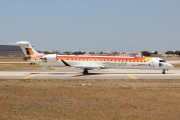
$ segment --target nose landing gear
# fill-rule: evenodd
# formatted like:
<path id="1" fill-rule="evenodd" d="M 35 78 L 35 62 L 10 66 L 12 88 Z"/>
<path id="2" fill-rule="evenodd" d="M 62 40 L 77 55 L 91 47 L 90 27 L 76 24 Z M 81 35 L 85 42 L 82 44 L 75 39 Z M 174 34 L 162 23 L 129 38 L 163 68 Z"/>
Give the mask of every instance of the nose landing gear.
<path id="1" fill-rule="evenodd" d="M 167 70 L 163 69 L 162 74 L 166 74 L 165 71 Z"/>

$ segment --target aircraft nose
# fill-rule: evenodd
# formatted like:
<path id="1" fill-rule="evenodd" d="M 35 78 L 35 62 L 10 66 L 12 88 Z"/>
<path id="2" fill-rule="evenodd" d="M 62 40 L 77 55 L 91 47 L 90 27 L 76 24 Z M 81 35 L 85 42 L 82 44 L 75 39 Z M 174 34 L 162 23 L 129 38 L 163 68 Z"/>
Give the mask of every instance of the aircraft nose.
<path id="1" fill-rule="evenodd" d="M 168 63 L 167 66 L 170 68 L 168 69 L 173 69 L 174 67 L 174 66 Z"/>

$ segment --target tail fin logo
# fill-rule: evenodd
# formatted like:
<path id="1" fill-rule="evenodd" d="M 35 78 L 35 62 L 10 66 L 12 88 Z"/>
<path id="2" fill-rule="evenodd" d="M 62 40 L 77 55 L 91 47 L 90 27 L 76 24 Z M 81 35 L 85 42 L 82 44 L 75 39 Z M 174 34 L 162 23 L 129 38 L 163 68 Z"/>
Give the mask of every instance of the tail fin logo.
<path id="1" fill-rule="evenodd" d="M 34 53 L 32 49 L 33 48 L 26 48 L 26 51 L 27 55 L 33 55 Z"/>

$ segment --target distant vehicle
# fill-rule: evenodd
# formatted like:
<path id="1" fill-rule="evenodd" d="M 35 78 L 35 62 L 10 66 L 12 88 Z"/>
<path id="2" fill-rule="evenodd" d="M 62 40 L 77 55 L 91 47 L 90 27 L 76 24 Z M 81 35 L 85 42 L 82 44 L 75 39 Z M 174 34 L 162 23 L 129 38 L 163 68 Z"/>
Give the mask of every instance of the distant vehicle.
<path id="1" fill-rule="evenodd" d="M 28 41 L 21 41 L 16 43 L 19 45 L 24 53 L 26 57 L 24 58 L 28 61 L 32 63 L 35 63 L 43 66 L 60 67 L 65 67 L 65 66 L 74 68 L 78 68 L 83 69 L 83 74 L 88 74 L 88 70 L 99 69 L 117 68 L 120 69 L 155 69 L 162 70 L 162 74 L 165 74 L 165 71 L 174 68 L 171 64 L 160 58 L 154 57 L 128 57 L 108 56 L 94 56 L 74 55 L 66 55 L 48 54 L 46 55 L 42 53 L 39 53 L 35 50 L 34 49 Z"/>

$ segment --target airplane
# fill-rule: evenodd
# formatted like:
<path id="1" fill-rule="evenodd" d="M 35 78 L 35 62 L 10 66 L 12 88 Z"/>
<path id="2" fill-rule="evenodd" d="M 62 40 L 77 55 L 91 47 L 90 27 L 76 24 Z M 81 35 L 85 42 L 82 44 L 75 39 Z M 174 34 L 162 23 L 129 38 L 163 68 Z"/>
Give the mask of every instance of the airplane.
<path id="1" fill-rule="evenodd" d="M 167 69 L 168 70 L 175 68 L 174 67 L 174 66 L 162 59 L 157 57 L 130 57 L 110 56 L 94 56 L 74 55 L 66 55 L 48 54 L 38 53 L 32 46 L 28 41 L 21 41 L 15 43 L 20 46 L 25 55 L 25 59 L 23 59 L 30 62 L 33 64 L 38 64 L 43 66 L 60 67 L 65 67 L 78 68 L 83 69 L 83 73 L 84 75 L 88 74 L 88 70 L 101 69 L 115 68 L 120 69 L 147 69 L 162 70 L 162 74 L 165 74 Z"/>

